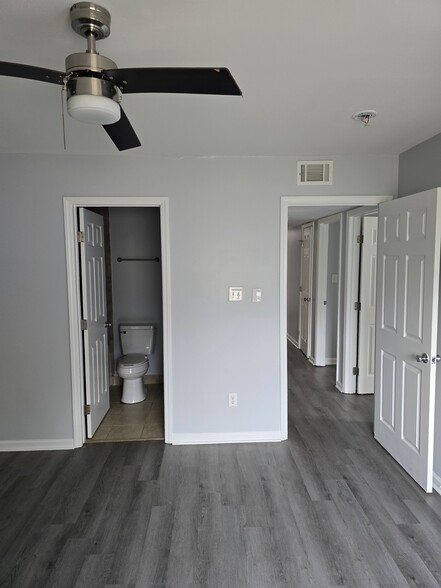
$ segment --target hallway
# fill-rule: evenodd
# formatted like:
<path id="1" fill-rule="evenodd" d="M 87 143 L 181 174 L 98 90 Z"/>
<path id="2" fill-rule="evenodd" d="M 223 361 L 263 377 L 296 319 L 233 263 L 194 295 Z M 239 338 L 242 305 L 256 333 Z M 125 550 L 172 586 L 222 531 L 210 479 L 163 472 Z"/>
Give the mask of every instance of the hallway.
<path id="1" fill-rule="evenodd" d="M 289 441 L 280 443 L 190 446 L 167 446 L 158 441 L 129 443 L 95 443 L 74 451 L 0 453 L 0 586 L 17 588 L 128 586 L 143 588 L 243 588 L 416 587 L 433 588 L 441 586 L 441 495 L 426 495 L 372 438 L 373 396 L 343 396 L 333 386 L 333 368 L 313 368 L 298 350 L 289 345 Z"/>

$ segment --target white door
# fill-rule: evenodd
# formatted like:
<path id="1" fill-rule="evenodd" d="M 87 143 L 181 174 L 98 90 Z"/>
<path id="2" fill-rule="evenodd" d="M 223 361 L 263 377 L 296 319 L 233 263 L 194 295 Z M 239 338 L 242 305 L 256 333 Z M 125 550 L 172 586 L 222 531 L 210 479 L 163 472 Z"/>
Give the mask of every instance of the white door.
<path id="1" fill-rule="evenodd" d="M 376 299 L 377 245 L 378 217 L 364 217 L 362 221 L 363 225 L 363 243 L 361 247 L 360 278 L 360 307 L 358 337 L 358 365 L 359 371 L 358 375 L 357 390 L 358 394 L 374 394 L 375 338 L 375 321 Z"/>
<path id="2" fill-rule="evenodd" d="M 394 200 L 379 205 L 377 300 L 374 434 L 376 439 L 427 492 L 432 492 L 432 485 L 436 356 L 440 248 L 440 204 L 441 192 L 436 189 L 423 193 Z"/>
<path id="3" fill-rule="evenodd" d="M 309 358 L 311 354 L 311 328 L 312 308 L 311 304 L 312 296 L 312 263 L 313 259 L 312 255 L 313 239 L 313 224 L 302 225 L 302 241 L 301 264 L 300 304 L 300 350 Z"/>
<path id="4" fill-rule="evenodd" d="M 79 211 L 80 231 L 84 234 L 84 238 L 80 244 L 83 320 L 87 321 L 84 331 L 84 342 L 85 374 L 87 437 L 92 437 L 110 407 L 109 388 L 109 371 L 108 362 L 106 288 L 105 274 L 104 231 L 102 216 L 80 207 Z"/>

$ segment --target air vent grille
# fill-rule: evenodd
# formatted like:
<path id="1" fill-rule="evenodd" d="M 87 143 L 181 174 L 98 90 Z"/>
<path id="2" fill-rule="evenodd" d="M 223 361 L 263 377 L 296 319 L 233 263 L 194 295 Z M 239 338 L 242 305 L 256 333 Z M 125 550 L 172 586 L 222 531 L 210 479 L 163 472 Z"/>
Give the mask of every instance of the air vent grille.
<path id="1" fill-rule="evenodd" d="M 298 185 L 329 185 L 333 183 L 333 161 L 299 161 L 297 166 L 298 180 Z"/>

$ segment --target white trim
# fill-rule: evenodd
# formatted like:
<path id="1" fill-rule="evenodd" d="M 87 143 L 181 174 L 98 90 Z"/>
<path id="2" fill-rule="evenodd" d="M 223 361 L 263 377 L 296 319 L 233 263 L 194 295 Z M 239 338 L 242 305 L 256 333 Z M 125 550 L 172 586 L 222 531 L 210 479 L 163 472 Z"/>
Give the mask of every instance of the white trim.
<path id="1" fill-rule="evenodd" d="M 342 386 L 341 388 L 341 383 L 338 381 L 336 381 L 336 387 L 338 391 L 343 393 Z"/>
<path id="2" fill-rule="evenodd" d="M 298 349 L 299 348 L 299 344 L 298 340 L 296 340 L 289 334 L 287 334 L 287 339 L 294 347 Z"/>
<path id="3" fill-rule="evenodd" d="M 308 359 L 309 363 L 310 363 L 314 366 L 316 365 L 314 356 L 311 355 Z"/>
<path id="4" fill-rule="evenodd" d="M 338 357 L 340 346 L 340 315 L 341 275 L 342 227 L 343 213 L 338 213 L 318 220 L 317 225 L 316 286 L 314 311 L 315 309 L 315 321 L 314 340 L 315 356 L 316 360 L 315 365 L 320 366 L 328 365 L 326 357 L 326 320 L 328 307 L 322 303 L 327 297 L 328 258 L 329 242 L 329 225 L 335 223 L 340 223 L 339 240 L 339 246 L 338 269 L 337 277 L 338 281 L 337 288 L 337 333 L 336 344 Z"/>
<path id="5" fill-rule="evenodd" d="M 342 370 L 343 358 L 341 357 L 342 351 L 342 338 L 343 334 L 342 321 L 342 290 L 343 274 L 342 276 L 343 268 L 343 241 L 344 217 L 342 213 L 339 214 L 340 219 L 338 265 L 338 281 L 337 304 L 337 335 L 336 380 L 336 386 L 341 392 L 342 384 L 341 380 L 342 376 Z"/>
<path id="6" fill-rule="evenodd" d="M 264 431 L 260 432 L 249 432 L 227 433 L 200 433 L 188 434 L 182 433 L 174 434 L 172 442 L 173 445 L 187 445 L 210 444 L 248 443 L 265 442 L 279 442 L 283 440 L 281 431 Z"/>
<path id="7" fill-rule="evenodd" d="M 314 295 L 313 290 L 314 278 L 315 233 L 315 222 L 309 222 L 301 225 L 301 233 L 302 241 L 300 271 L 299 311 L 299 346 L 302 351 L 302 308 L 303 310 L 302 299 L 304 296 L 305 290 L 303 282 L 304 252 L 304 232 L 306 229 L 310 229 L 310 242 L 308 262 L 309 267 L 308 274 L 308 290 L 310 301 L 307 308 L 307 318 L 306 349 L 304 352 L 308 360 L 311 356 L 312 350 L 312 333 L 313 301 Z"/>
<path id="8" fill-rule="evenodd" d="M 434 471 L 433 474 L 433 488 L 437 493 L 441 495 L 441 476 L 437 475 Z"/>
<path id="9" fill-rule="evenodd" d="M 29 440 L 22 440 L 0 441 L 0 452 L 36 451 L 57 450 L 70 450 L 75 448 L 74 441 L 73 439 L 33 439 Z"/>
<path id="10" fill-rule="evenodd" d="M 317 224 L 316 280 L 315 301 L 314 309 L 315 314 L 314 344 L 316 363 L 317 367 L 326 365 L 326 328 L 327 306 L 323 303 L 326 299 L 327 293 L 328 257 L 329 235 L 329 223 L 319 220 Z"/>
<path id="11" fill-rule="evenodd" d="M 393 196 L 370 195 L 360 196 L 303 196 L 281 196 L 280 221 L 280 280 L 279 299 L 280 339 L 279 343 L 280 359 L 281 403 L 281 433 L 282 439 L 287 439 L 288 435 L 288 391 L 287 368 L 287 268 L 288 230 L 288 207 L 293 206 L 327 206 L 331 205 L 340 206 L 375 206 L 382 202 L 392 200 Z"/>
<path id="12" fill-rule="evenodd" d="M 359 254 L 360 246 L 357 242 L 356 237 L 360 234 L 361 226 L 361 213 L 348 213 L 347 217 L 346 232 L 345 280 L 344 299 L 343 358 L 342 385 L 342 392 L 350 394 L 355 394 L 356 390 L 356 377 L 353 373 L 353 369 L 357 364 L 357 312 L 354 308 L 354 304 L 358 299 Z"/>
<path id="13" fill-rule="evenodd" d="M 343 352 L 342 392 L 352 394 L 356 393 L 356 376 L 353 375 L 353 367 L 357 366 L 357 355 L 358 321 L 357 311 L 354 310 L 354 303 L 358 300 L 359 278 L 360 258 L 359 254 L 360 250 L 360 246 L 357 242 L 357 237 L 361 232 L 361 217 L 376 210 L 363 207 L 347 212 L 346 235 L 345 286 L 343 307 L 344 307 Z"/>
<path id="14" fill-rule="evenodd" d="M 173 436 L 172 405 L 171 309 L 169 223 L 168 198 L 162 197 L 86 196 L 88 197 L 63 197 L 64 209 L 68 298 L 70 342 L 72 399 L 73 423 L 73 447 L 79 447 L 83 445 L 86 437 L 85 422 L 83 412 L 84 394 L 82 350 L 82 341 L 80 329 L 81 314 L 80 309 L 79 258 L 76 243 L 76 235 L 77 227 L 76 212 L 79 207 L 97 206 L 102 207 L 159 207 L 160 212 L 163 309 L 164 386 L 164 412 L 165 442 L 170 443 Z"/>
<path id="15" fill-rule="evenodd" d="M 336 365 L 337 363 L 337 359 L 335 358 L 326 358 L 326 366 L 331 365 Z"/>

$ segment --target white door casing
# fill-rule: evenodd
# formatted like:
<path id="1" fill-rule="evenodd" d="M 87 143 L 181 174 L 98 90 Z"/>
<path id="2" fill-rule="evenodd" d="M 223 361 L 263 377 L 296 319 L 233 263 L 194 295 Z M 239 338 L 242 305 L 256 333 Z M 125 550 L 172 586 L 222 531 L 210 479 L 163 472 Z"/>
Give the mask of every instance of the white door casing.
<path id="1" fill-rule="evenodd" d="M 85 388 L 86 404 L 88 408 L 86 419 L 88 438 L 92 437 L 110 407 L 107 329 L 106 325 L 107 321 L 104 238 L 103 217 L 84 208 L 79 208 L 79 226 L 83 236 L 80 244 L 81 280 L 83 318 L 86 322 L 86 327 L 83 332 L 84 340 L 85 375 Z"/>
<path id="2" fill-rule="evenodd" d="M 436 189 L 381 204 L 379 208 L 376 345 L 375 393 L 375 409 L 374 436 L 409 474 L 428 492 L 432 490 L 435 390 L 436 364 L 432 362 L 436 356 L 441 224 L 440 211 L 440 190 Z M 417 361 L 426 353 L 429 362 Z"/>
<path id="3" fill-rule="evenodd" d="M 302 226 L 301 272 L 300 305 L 300 321 L 299 319 L 300 334 L 299 339 L 301 351 L 309 358 L 311 354 L 311 333 L 312 311 L 312 281 L 313 245 L 314 235 L 313 228 L 313 223 L 309 223 Z"/>
<path id="4" fill-rule="evenodd" d="M 360 295 L 359 300 L 361 304 L 359 315 L 358 346 L 358 366 L 359 370 L 357 386 L 357 394 L 374 394 L 375 354 L 375 321 L 376 299 L 377 247 L 378 216 L 364 216 L 362 222 L 363 242 L 361 248 L 360 273 Z"/>
<path id="5" fill-rule="evenodd" d="M 338 268 L 337 279 L 338 283 L 337 304 L 337 322 L 336 385 L 340 378 L 340 340 L 341 336 L 340 317 L 341 295 L 342 245 L 342 231 L 343 215 L 341 213 L 319 219 L 317 223 L 317 246 L 315 258 L 316 264 L 316 268 L 315 272 L 316 278 L 314 329 L 314 366 L 323 366 L 327 365 L 326 349 L 326 333 L 327 327 L 326 323 L 328 308 L 328 294 L 327 290 L 328 272 L 329 226 L 334 223 L 338 223 L 339 227 L 338 248 Z"/>

